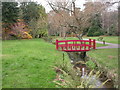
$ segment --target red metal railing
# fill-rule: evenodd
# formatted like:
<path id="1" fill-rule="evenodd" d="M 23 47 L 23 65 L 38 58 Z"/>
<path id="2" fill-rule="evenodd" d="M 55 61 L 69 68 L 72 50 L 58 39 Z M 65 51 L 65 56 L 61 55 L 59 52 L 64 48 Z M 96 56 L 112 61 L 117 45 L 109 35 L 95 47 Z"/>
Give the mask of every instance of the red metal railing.
<path id="1" fill-rule="evenodd" d="M 78 51 L 89 51 L 91 49 L 96 49 L 96 43 L 94 38 L 94 40 L 90 39 L 88 40 L 64 40 L 60 41 L 56 40 L 56 49 L 62 51 L 67 51 L 71 52 Z"/>

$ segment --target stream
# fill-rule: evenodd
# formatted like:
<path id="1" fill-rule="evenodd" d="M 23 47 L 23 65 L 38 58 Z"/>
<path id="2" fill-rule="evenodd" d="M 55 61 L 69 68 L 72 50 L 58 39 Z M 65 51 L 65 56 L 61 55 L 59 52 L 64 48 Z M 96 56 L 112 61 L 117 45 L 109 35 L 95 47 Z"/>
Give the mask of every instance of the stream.
<path id="1" fill-rule="evenodd" d="M 77 63 L 79 58 L 77 53 L 77 55 L 73 55 L 76 53 L 68 53 L 68 55 L 71 61 L 71 65 L 72 64 L 76 67 L 80 68 L 80 69 L 82 73 L 81 74 L 81 78 L 87 80 L 89 80 L 89 84 L 92 85 L 96 86 L 94 87 L 96 88 L 100 88 L 98 87 L 102 88 L 114 88 L 113 80 L 112 82 L 111 80 L 107 81 L 103 86 L 102 83 L 103 83 L 108 79 L 105 74 L 102 73 L 98 79 L 94 74 L 90 76 L 89 77 L 90 69 L 85 65 L 87 64 L 83 64 L 81 63 L 75 64 L 76 61 Z M 79 59 L 82 60 L 82 59 L 83 58 Z M 85 59 L 84 57 L 84 59 L 83 62 Z M 74 60 L 75 59 L 77 60 Z M 102 87 L 101 86 L 102 84 Z"/>

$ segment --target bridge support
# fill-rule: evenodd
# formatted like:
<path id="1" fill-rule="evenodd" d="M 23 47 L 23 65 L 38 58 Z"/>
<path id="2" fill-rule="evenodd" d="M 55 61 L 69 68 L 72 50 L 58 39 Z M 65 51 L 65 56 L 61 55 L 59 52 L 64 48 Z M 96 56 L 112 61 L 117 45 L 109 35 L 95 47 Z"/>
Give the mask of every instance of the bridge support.
<path id="1" fill-rule="evenodd" d="M 84 62 L 85 61 L 86 53 L 87 52 L 81 52 L 80 56 L 81 58 L 81 60 L 82 58 Z"/>
<path id="2" fill-rule="evenodd" d="M 81 61 L 85 61 L 86 56 L 86 52 L 66 52 L 68 55 L 73 64 L 75 64 L 77 62 Z"/>

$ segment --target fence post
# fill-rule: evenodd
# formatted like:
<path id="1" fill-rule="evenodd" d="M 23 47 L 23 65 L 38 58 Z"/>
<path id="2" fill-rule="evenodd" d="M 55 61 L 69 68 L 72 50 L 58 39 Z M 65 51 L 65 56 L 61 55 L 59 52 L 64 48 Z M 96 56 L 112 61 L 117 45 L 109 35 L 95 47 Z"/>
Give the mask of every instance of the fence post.
<path id="1" fill-rule="evenodd" d="M 103 41 L 103 44 L 105 44 L 105 41 Z"/>
<path id="2" fill-rule="evenodd" d="M 96 48 L 95 38 L 93 41 L 93 49 L 97 49 Z"/>
<path id="3" fill-rule="evenodd" d="M 56 40 L 56 48 L 58 51 L 58 40 Z"/>

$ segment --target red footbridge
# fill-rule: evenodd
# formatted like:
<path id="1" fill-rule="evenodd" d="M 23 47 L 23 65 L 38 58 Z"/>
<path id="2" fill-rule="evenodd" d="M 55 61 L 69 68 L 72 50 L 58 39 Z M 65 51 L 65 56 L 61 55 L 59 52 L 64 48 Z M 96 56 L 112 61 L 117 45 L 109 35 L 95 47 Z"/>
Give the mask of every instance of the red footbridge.
<path id="1" fill-rule="evenodd" d="M 94 38 L 93 40 L 91 39 L 87 40 L 60 40 L 62 41 L 56 40 L 56 49 L 60 51 L 71 52 L 83 52 L 90 51 L 92 49 L 96 49 L 96 42 Z"/>

